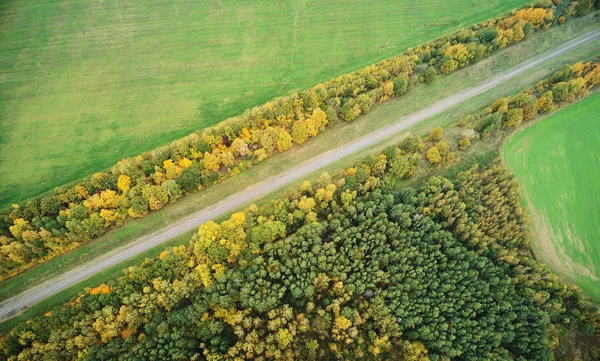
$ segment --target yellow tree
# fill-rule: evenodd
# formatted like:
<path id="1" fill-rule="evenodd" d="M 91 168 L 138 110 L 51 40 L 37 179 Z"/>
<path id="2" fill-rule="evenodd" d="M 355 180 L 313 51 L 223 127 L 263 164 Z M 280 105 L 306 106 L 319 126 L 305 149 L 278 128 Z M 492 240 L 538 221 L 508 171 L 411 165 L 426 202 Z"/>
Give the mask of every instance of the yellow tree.
<path id="1" fill-rule="evenodd" d="M 279 132 L 277 142 L 276 144 L 279 151 L 282 152 L 292 147 L 293 143 L 292 142 L 292 137 L 285 129 L 281 128 L 279 128 Z"/>
<path id="2" fill-rule="evenodd" d="M 206 171 L 211 172 L 215 172 L 219 170 L 220 166 L 220 161 L 219 157 L 211 153 L 205 152 L 203 160 L 204 160 L 204 167 Z"/>
<path id="3" fill-rule="evenodd" d="M 122 174 L 118 177 L 117 185 L 120 190 L 124 193 L 130 188 L 131 184 L 131 179 L 129 176 Z"/>
<path id="4" fill-rule="evenodd" d="M 298 144 L 302 144 L 307 140 L 309 135 L 308 133 L 308 129 L 306 123 L 303 121 L 296 121 L 293 126 L 292 129 L 292 140 Z"/>
<path id="5" fill-rule="evenodd" d="M 441 162 L 441 155 L 437 147 L 436 146 L 432 146 L 427 150 L 426 155 L 426 156 L 428 160 L 431 164 L 437 164 Z"/>

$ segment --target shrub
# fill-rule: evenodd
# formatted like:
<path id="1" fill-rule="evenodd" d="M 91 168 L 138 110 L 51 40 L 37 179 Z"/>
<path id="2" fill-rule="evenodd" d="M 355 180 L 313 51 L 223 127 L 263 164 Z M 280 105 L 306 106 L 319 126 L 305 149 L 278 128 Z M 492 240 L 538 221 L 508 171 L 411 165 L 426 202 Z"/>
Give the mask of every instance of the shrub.
<path id="1" fill-rule="evenodd" d="M 459 140 L 458 145 L 459 149 L 463 151 L 467 149 L 471 146 L 471 142 L 469 138 L 468 137 L 462 138 L 464 139 Z"/>
<path id="2" fill-rule="evenodd" d="M 431 67 L 428 67 L 424 74 L 423 78 L 424 82 L 428 84 L 433 82 L 435 80 L 437 76 L 437 72 L 435 68 L 436 67 L 429 66 Z"/>

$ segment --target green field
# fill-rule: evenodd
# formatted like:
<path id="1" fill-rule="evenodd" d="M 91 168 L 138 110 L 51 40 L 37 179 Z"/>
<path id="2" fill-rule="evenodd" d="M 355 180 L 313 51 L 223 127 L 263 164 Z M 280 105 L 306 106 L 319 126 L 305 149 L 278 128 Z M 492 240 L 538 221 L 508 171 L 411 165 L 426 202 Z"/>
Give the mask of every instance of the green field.
<path id="1" fill-rule="evenodd" d="M 555 271 L 580 285 L 583 290 L 600 302 L 600 136 L 600 91 L 583 100 L 560 111 L 550 117 L 523 130 L 508 141 L 504 147 L 504 158 L 521 183 L 527 205 L 530 211 L 536 235 L 534 247 L 536 254 Z"/>
<path id="2" fill-rule="evenodd" d="M 122 157 L 134 155 L 237 114 L 274 97 L 298 90 L 402 52 L 407 48 L 517 8 L 530 0 L 374 1 L 369 0 L 333 1 L 175 1 L 7 0 L 0 2 L 0 184 L 0 208 L 110 166 Z"/>

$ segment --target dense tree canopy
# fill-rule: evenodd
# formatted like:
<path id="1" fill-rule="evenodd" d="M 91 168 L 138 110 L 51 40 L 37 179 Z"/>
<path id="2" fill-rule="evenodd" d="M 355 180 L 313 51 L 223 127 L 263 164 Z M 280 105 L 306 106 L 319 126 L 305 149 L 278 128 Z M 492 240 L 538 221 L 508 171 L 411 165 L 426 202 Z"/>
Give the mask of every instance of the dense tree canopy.
<path id="1" fill-rule="evenodd" d="M 392 189 L 400 170 L 411 166 L 409 149 L 420 152 L 423 146 L 418 138 L 409 138 L 399 147 L 354 165 L 333 181 L 326 173 L 314 183 L 304 182 L 300 188 L 261 207 L 253 206 L 220 223 L 208 222 L 201 226 L 187 247 L 176 247 L 127 270 L 116 282 L 90 289 L 69 304 L 18 326 L 0 342 L 0 359 L 55 360 L 89 359 L 94 360 L 251 360 L 284 359 L 315 360 L 352 359 L 431 360 L 469 359 L 474 360 L 546 360 L 552 353 L 551 324 L 593 328 L 599 313 L 576 289 L 566 287 L 562 281 L 534 259 L 528 244 L 529 230 L 517 183 L 496 163 L 484 170 L 474 168 L 458 174 L 452 181 L 434 176 L 416 188 Z"/>

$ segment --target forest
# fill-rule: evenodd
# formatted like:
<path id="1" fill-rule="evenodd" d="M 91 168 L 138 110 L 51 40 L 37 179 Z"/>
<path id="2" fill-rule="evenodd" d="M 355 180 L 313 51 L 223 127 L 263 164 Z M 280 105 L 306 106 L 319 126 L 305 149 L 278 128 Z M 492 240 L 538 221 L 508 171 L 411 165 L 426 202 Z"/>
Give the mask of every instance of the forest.
<path id="1" fill-rule="evenodd" d="M 339 120 L 350 121 L 367 112 L 375 105 L 406 93 L 410 87 L 434 81 L 438 74 L 446 74 L 478 61 L 488 55 L 524 39 L 533 32 L 560 25 L 570 17 L 579 16 L 593 11 L 594 6 L 589 0 L 575 1 L 542 1 L 418 47 L 396 57 L 328 81 L 305 91 L 271 101 L 248 111 L 241 116 L 229 119 L 216 126 L 175 141 L 168 145 L 132 158 L 124 159 L 107 171 L 97 173 L 73 185 L 56 189 L 48 195 L 28 200 L 21 205 L 14 204 L 12 211 L 0 215 L 0 281 L 75 248 L 132 218 L 139 218 L 170 203 L 191 192 L 196 192 L 237 174 L 278 152 L 282 152 L 317 135 L 330 124 Z M 443 157 L 437 145 L 429 150 L 428 157 L 432 163 L 440 163 Z M 517 124 L 520 116 L 519 109 L 510 109 L 507 113 L 506 125 Z M 491 118 L 483 131 L 491 130 L 498 121 Z M 561 89 L 554 89 L 556 101 L 560 101 Z"/>
<path id="2" fill-rule="evenodd" d="M 89 289 L 71 302 L 16 327 L 0 341 L 1 360 L 71 360 L 81 358 L 92 360 L 240 360 L 295 359 L 318 360 L 349 359 L 431 360 L 548 360 L 560 342 L 556 330 L 573 327 L 588 335 L 595 335 L 600 319 L 598 310 L 576 287 L 568 286 L 534 258 L 529 245 L 530 231 L 518 184 L 498 160 L 481 169 L 476 166 L 448 179 L 436 175 L 414 187 L 395 188 L 396 180 L 412 177 L 425 151 L 425 143 L 418 137 L 410 137 L 379 155 L 367 157 L 333 178 L 325 173 L 314 182 L 305 181 L 300 187 L 260 207 L 253 205 L 220 223 L 208 222 L 200 227 L 187 245 L 165 250 L 159 257 L 130 268 L 117 281 Z M 427 140 L 438 135 L 435 129 Z"/>

